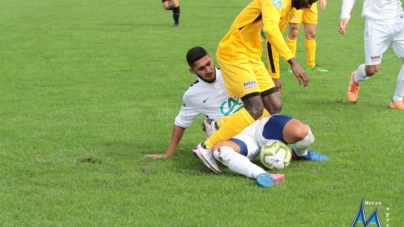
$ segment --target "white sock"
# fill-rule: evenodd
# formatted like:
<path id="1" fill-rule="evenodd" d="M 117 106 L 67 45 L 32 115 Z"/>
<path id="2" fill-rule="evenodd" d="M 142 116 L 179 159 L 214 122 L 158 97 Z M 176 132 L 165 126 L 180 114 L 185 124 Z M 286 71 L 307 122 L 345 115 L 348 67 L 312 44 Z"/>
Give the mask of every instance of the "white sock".
<path id="1" fill-rule="evenodd" d="M 307 150 L 314 141 L 314 136 L 309 127 L 309 132 L 307 136 L 302 140 L 294 144 L 294 152 L 299 156 L 304 156 L 307 154 Z"/>
<path id="2" fill-rule="evenodd" d="M 254 179 L 259 175 L 266 172 L 265 170 L 251 162 L 248 158 L 236 152 L 230 147 L 226 146 L 222 146 L 219 150 L 216 150 L 213 152 L 214 156 L 217 160 L 221 162 L 231 170 L 237 173 L 245 176 L 250 178 L 254 178 Z"/>
<path id="3" fill-rule="evenodd" d="M 398 75 L 396 89 L 392 100 L 394 103 L 398 102 L 402 102 L 404 95 L 404 65 L 403 65 Z"/>
<path id="4" fill-rule="evenodd" d="M 365 68 L 365 64 L 361 64 L 358 68 L 356 74 L 354 76 L 354 81 L 359 84 L 362 81 L 369 79 L 369 76 L 366 75 Z"/>

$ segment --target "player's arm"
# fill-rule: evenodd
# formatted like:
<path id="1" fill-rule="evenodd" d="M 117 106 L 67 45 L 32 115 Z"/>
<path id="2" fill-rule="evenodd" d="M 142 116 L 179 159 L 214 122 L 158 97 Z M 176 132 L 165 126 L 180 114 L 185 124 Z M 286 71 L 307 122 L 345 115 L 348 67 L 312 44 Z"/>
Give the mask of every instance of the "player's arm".
<path id="1" fill-rule="evenodd" d="M 345 29 L 347 25 L 351 15 L 350 14 L 355 3 L 355 0 L 343 0 L 342 5 L 341 13 L 340 17 L 340 21 L 338 27 L 338 31 L 342 34 L 346 34 L 346 30 Z"/>
<path id="2" fill-rule="evenodd" d="M 165 153 L 161 154 L 149 154 L 144 156 L 156 159 L 157 158 L 166 158 L 171 156 L 174 152 L 180 142 L 186 128 L 188 128 L 199 114 L 200 114 L 198 108 L 190 98 L 189 96 L 185 95 L 183 97 L 183 103 L 180 111 L 175 120 L 169 145 Z"/>
<path id="3" fill-rule="evenodd" d="M 263 30 L 270 45 L 274 49 L 282 56 L 284 60 L 288 62 L 294 74 L 299 81 L 299 85 L 303 84 L 304 88 L 308 86 L 309 80 L 307 73 L 300 65 L 296 60 L 295 57 L 287 45 L 282 35 L 281 28 L 282 30 L 284 25 L 280 26 L 281 8 L 273 5 L 275 1 L 262 1 L 261 10 L 262 8 L 262 16 L 264 25 Z M 279 72 L 274 76 L 272 73 L 271 76 L 276 84 L 277 79 L 280 85 L 279 76 Z M 279 57 L 274 56 L 274 59 Z M 279 0 L 279 1 L 281 5 L 281 1 Z"/>
<path id="4" fill-rule="evenodd" d="M 175 125 L 174 125 L 169 145 L 165 153 L 161 154 L 151 154 L 145 155 L 145 157 L 149 157 L 154 159 L 161 158 L 166 158 L 172 156 L 172 155 L 175 151 L 175 150 L 179 143 L 180 142 L 185 130 L 185 128 Z"/>
<path id="5" fill-rule="evenodd" d="M 264 27 L 263 25 L 263 30 L 265 34 L 267 40 L 274 49 L 287 61 L 295 57 L 287 45 L 282 35 L 281 30 L 279 26 L 281 14 L 281 9 L 277 7 L 272 5 L 274 1 L 262 1 L 262 16 Z"/>
<path id="6" fill-rule="evenodd" d="M 321 10 L 324 10 L 326 8 L 327 2 L 326 0 L 320 0 L 320 6 Z"/>

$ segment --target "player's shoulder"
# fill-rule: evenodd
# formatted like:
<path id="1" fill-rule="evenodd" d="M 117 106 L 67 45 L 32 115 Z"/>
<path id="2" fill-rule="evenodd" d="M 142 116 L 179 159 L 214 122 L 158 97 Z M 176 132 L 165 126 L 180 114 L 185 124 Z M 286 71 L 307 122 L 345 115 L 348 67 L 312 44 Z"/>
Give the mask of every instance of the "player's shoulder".
<path id="1" fill-rule="evenodd" d="M 196 81 L 195 81 L 191 84 L 189 86 L 185 91 L 185 94 L 183 95 L 193 95 L 191 94 L 199 93 L 203 86 L 203 82 L 202 84 L 198 78 Z"/>

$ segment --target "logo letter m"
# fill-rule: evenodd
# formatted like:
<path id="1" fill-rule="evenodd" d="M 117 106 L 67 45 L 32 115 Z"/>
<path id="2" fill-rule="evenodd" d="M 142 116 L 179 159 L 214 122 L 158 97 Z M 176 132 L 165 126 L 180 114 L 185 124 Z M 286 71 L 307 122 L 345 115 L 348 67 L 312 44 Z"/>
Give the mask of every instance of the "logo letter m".
<path id="1" fill-rule="evenodd" d="M 376 224 L 377 227 L 382 227 L 382 226 L 379 220 L 377 208 L 372 212 L 368 219 L 367 219 L 365 215 L 364 204 L 363 199 L 362 199 L 357 213 L 351 227 L 355 227 L 357 222 L 362 222 L 364 227 L 368 227 L 368 225 L 369 223 Z"/>

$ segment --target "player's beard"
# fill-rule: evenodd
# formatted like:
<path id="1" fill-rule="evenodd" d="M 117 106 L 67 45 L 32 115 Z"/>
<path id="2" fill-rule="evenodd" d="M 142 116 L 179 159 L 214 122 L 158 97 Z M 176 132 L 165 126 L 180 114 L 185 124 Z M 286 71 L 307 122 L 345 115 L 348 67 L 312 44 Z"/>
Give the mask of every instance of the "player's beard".
<path id="1" fill-rule="evenodd" d="M 196 74 L 199 78 L 200 79 L 205 82 L 208 83 L 214 83 L 216 80 L 216 75 L 214 72 L 214 79 L 210 81 L 206 80 L 201 76 L 198 74 Z"/>

